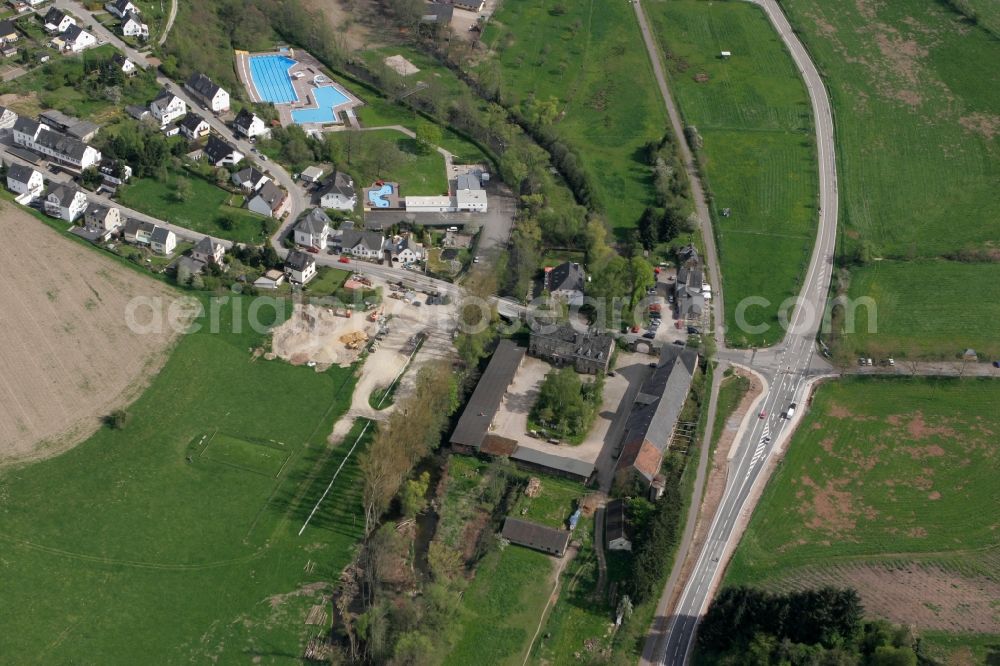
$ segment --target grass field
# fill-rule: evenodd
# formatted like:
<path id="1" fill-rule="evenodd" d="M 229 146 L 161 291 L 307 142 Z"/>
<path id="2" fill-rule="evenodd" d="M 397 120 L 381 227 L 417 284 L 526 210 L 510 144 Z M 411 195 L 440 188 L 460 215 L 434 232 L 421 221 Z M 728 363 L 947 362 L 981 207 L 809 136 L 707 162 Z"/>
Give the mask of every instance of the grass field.
<path id="1" fill-rule="evenodd" d="M 289 456 L 289 452 L 275 442 L 252 442 L 223 433 L 216 432 L 208 435 L 208 440 L 201 452 L 201 458 L 273 478 L 277 478 Z"/>
<path id="2" fill-rule="evenodd" d="M 667 60 L 670 83 L 686 125 L 696 125 L 704 143 L 699 154 L 712 198 L 713 225 L 717 238 L 726 298 L 726 322 L 729 340 L 736 345 L 773 344 L 784 334 L 776 325 L 779 305 L 798 291 L 814 240 L 817 216 L 817 176 L 812 119 L 807 93 L 792 60 L 762 11 L 749 3 L 707 3 L 696 0 L 669 0 L 645 5 Z M 749 324 L 768 323 L 771 330 L 759 335 L 740 332 L 735 316 L 738 304 L 748 297 L 765 297 L 771 305 L 748 310 Z M 718 56 L 723 49 L 734 53 L 725 61 Z M 721 214 L 726 207 L 732 212 L 728 217 Z"/>
<path id="3" fill-rule="evenodd" d="M 236 196 L 192 174 L 180 173 L 171 173 L 166 182 L 151 178 L 135 179 L 118 193 L 123 205 L 192 230 L 239 242 L 250 243 L 262 243 L 275 227 L 275 221 L 244 209 L 228 205 L 230 198 Z M 183 201 L 177 200 L 175 185 L 181 177 L 190 183 L 190 195 Z M 232 229 L 225 229 L 221 222 L 224 217 L 232 221 Z"/>
<path id="4" fill-rule="evenodd" d="M 713 449 L 717 443 L 727 421 L 734 412 L 750 388 L 750 379 L 741 375 L 732 375 L 723 379 L 720 385 L 716 409 L 716 417 L 713 426 L 711 442 Z"/>
<path id="5" fill-rule="evenodd" d="M 871 317 L 865 307 L 858 307 L 852 334 L 845 336 L 847 361 L 860 355 L 893 356 L 915 358 L 938 355 L 955 358 L 968 348 L 973 348 L 985 359 L 1000 358 L 1000 341 L 996 334 L 996 323 L 1000 321 L 1000 264 L 973 264 L 929 260 L 914 262 L 883 261 L 852 272 L 850 294 L 854 298 L 871 297 L 877 306 Z M 869 322 L 874 323 L 875 333 L 869 333 Z"/>
<path id="6" fill-rule="evenodd" d="M 255 359 L 246 351 L 263 340 L 242 320 L 243 333 L 233 333 L 231 306 L 221 308 L 220 333 L 200 332 L 186 336 L 145 394 L 129 408 L 131 418 L 123 430 L 102 429 L 84 443 L 55 459 L 2 472 L 0 519 L 5 604 L 0 611 L 0 653 L 13 662 L 141 662 L 154 653 L 159 663 L 245 662 L 257 655 L 266 663 L 297 660 L 307 639 L 326 629 L 304 625 L 304 618 L 348 561 L 361 532 L 358 475 L 353 462 L 348 463 L 320 511 L 300 538 L 297 532 L 347 449 L 329 450 L 325 441 L 335 419 L 347 408 L 354 382 L 353 370 L 334 368 L 324 373 Z M 224 432 L 236 441 L 275 441 L 291 456 L 277 479 L 208 460 L 197 455 L 203 433 Z"/>
<path id="7" fill-rule="evenodd" d="M 346 280 L 351 275 L 348 271 L 327 267 L 319 267 L 315 278 L 309 282 L 305 289 L 306 292 L 315 295 L 328 295 L 332 294 L 341 288 Z"/>
<path id="8" fill-rule="evenodd" d="M 899 271 L 911 285 L 930 285 L 944 268 L 920 261 L 966 250 L 995 252 L 1000 232 L 1000 197 L 996 196 L 1000 167 L 1000 68 L 1000 39 L 940 3 L 905 0 L 877 5 L 846 0 L 789 0 L 782 5 L 793 25 L 797 27 L 825 78 L 833 102 L 837 136 L 841 200 L 842 250 L 850 254 L 860 243 L 869 242 L 874 255 L 904 261 Z M 987 338 L 995 331 L 995 320 L 973 308 L 967 315 L 969 334 Z M 924 331 L 901 329 L 885 332 L 916 347 L 930 347 Z M 914 299 L 901 297 L 897 307 L 909 310 L 922 307 L 930 298 L 911 289 Z M 977 290 L 995 272 L 992 266 L 978 263 L 981 273 L 969 283 Z M 948 315 L 943 311 L 925 325 L 949 327 Z M 968 272 L 959 265 L 951 266 L 956 275 Z M 973 6 L 997 5 L 973 1 Z"/>
<path id="9" fill-rule="evenodd" d="M 493 48 L 500 67 L 501 93 L 515 104 L 523 104 L 534 98 L 543 101 L 556 98 L 560 115 L 553 127 L 556 133 L 578 152 L 579 161 L 591 177 L 597 196 L 619 238 L 633 230 L 646 205 L 654 205 L 651 170 L 640 162 L 639 150 L 650 141 L 659 140 L 667 130 L 666 117 L 631 5 L 623 2 L 545 0 L 541 2 L 503 2 L 486 29 L 483 40 Z"/>
<path id="10" fill-rule="evenodd" d="M 448 185 L 443 156 L 435 150 L 423 151 L 415 140 L 395 130 L 374 130 L 347 137 L 347 132 L 329 134 L 327 139 L 342 142 L 353 140 L 357 146 L 351 159 L 346 166 L 360 187 L 367 187 L 377 179 L 398 182 L 403 196 L 414 195 L 440 195 L 448 191 Z M 372 139 L 380 139 L 389 143 L 399 151 L 388 164 L 379 171 L 367 149 Z"/>
<path id="11" fill-rule="evenodd" d="M 1000 421 L 995 405 L 1000 398 L 1000 384 L 990 380 L 858 379 L 833 382 L 820 388 L 785 457 L 765 491 L 725 578 L 728 584 L 748 583 L 784 589 L 820 582 L 856 586 L 869 612 L 942 634 L 937 640 L 962 643 L 962 635 L 975 633 L 1000 634 L 1000 616 L 994 603 L 1000 590 L 1000 550 L 996 537 L 1000 492 L 995 480 L 1000 467 L 995 443 Z"/>

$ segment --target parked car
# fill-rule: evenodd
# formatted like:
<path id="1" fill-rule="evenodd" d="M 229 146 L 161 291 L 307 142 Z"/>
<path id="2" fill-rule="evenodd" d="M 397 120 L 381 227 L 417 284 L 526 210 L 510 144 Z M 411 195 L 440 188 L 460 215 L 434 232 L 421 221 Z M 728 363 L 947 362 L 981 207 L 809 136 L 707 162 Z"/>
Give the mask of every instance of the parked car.
<path id="1" fill-rule="evenodd" d="M 650 339 L 655 339 L 655 332 L 653 331 L 646 331 L 642 336 L 643 338 Z"/>
<path id="2" fill-rule="evenodd" d="M 338 260 L 341 264 L 342 263 L 346 264 L 350 262 L 349 258 L 345 256 L 341 256 Z"/>
<path id="3" fill-rule="evenodd" d="M 701 333 L 700 329 L 694 326 L 688 326 L 687 329 L 687 333 L 691 335 L 700 335 Z"/>

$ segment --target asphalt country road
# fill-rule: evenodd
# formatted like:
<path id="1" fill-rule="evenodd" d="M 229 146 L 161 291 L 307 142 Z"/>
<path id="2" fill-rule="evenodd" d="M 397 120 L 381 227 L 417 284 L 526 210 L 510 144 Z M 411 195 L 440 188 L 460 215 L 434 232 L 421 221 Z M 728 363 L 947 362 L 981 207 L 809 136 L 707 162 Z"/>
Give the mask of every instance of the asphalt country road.
<path id="1" fill-rule="evenodd" d="M 797 417 L 801 417 L 806 395 L 806 380 L 829 372 L 829 366 L 815 355 L 815 339 L 821 322 L 831 277 L 835 247 L 838 199 L 833 119 L 829 99 L 820 75 L 775 0 L 752 0 L 762 8 L 788 48 L 809 92 L 815 123 L 820 187 L 818 233 L 806 278 L 784 339 L 779 347 L 751 352 L 721 353 L 735 361 L 746 363 L 766 379 L 766 387 L 758 418 L 741 436 L 730 469 L 726 491 L 709 529 L 705 543 L 671 617 L 656 617 L 645 647 L 641 662 L 680 665 L 689 662 L 698 622 L 708 605 L 739 537 L 741 519 L 752 511 L 754 492 L 758 485 L 766 481 L 765 462 L 772 452 L 792 431 L 783 415 L 791 403 L 798 403 Z"/>

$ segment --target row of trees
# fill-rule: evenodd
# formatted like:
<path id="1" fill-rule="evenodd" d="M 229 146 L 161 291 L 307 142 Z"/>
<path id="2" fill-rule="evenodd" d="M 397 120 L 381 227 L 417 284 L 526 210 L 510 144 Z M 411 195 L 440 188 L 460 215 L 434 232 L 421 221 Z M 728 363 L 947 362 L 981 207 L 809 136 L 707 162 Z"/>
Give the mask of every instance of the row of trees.
<path id="1" fill-rule="evenodd" d="M 787 664 L 794 666 L 810 664 L 889 666 L 914 666 L 927 660 L 920 657 L 920 643 L 908 630 L 879 621 L 865 621 L 861 602 L 856 590 L 826 587 L 776 595 L 750 586 L 724 588 L 713 602 L 700 627 L 697 638 L 699 651 L 715 663 L 748 665 Z"/>

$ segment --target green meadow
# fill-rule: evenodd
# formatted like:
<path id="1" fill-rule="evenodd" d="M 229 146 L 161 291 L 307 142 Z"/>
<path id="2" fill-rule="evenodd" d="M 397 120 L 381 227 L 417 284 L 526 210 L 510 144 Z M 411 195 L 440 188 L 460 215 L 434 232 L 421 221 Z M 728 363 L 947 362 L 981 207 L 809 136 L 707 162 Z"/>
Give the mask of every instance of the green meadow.
<path id="1" fill-rule="evenodd" d="M 876 4 L 837 0 L 789 0 L 781 4 L 824 75 L 834 108 L 841 198 L 841 255 L 886 259 L 876 267 L 866 266 L 855 279 L 850 294 L 878 297 L 878 291 L 864 291 L 863 286 L 885 284 L 870 274 L 892 274 L 897 300 L 889 306 L 902 313 L 924 311 L 927 318 L 911 328 L 902 316 L 895 320 L 904 325 L 880 325 L 881 344 L 864 334 L 845 340 L 849 348 L 860 348 L 867 344 L 907 348 L 926 356 L 949 356 L 956 350 L 951 338 L 942 341 L 935 331 L 953 328 L 954 303 L 969 304 L 962 313 L 965 338 L 988 343 L 996 334 L 996 313 L 984 304 L 995 281 L 997 244 L 1000 234 L 1000 122 L 997 115 L 1000 103 L 1000 39 L 943 3 L 903 0 Z M 997 3 L 956 0 L 951 4 L 979 8 L 984 14 Z M 968 265 L 940 264 L 932 259 L 964 257 Z M 965 283 L 965 288 L 955 292 L 938 286 L 943 278 L 947 284 Z"/>
<path id="2" fill-rule="evenodd" d="M 816 235 L 818 183 L 811 110 L 807 92 L 789 54 L 762 11 L 749 3 L 670 0 L 643 5 L 653 24 L 666 61 L 671 88 L 687 126 L 696 126 L 702 142 L 698 153 L 711 199 L 711 210 L 721 263 L 729 343 L 737 345 L 768 345 L 777 342 L 782 333 L 775 325 L 782 302 L 798 293 Z M 764 297 L 770 304 L 748 310 L 748 324 L 771 324 L 770 330 L 760 335 L 740 332 L 735 315 L 739 303 L 749 297 Z M 728 59 L 720 58 L 723 50 L 733 53 Z"/>
<path id="3" fill-rule="evenodd" d="M 493 49 L 502 95 L 515 104 L 556 99 L 559 114 L 551 129 L 576 152 L 580 165 L 587 171 L 613 228 L 621 238 L 634 228 L 646 206 L 654 205 L 651 172 L 641 161 L 641 147 L 662 137 L 667 130 L 667 119 L 631 4 L 624 2 L 542 0 L 538 2 L 514 0 L 503 2 L 486 29 L 483 40 Z"/>
<path id="4" fill-rule="evenodd" d="M 331 447 L 325 442 L 335 420 L 346 410 L 354 385 L 353 370 L 333 368 L 325 372 L 257 359 L 249 352 L 264 340 L 228 305 L 221 307 L 217 333 L 206 322 L 203 330 L 183 336 L 151 387 L 130 408 L 124 429 L 104 428 L 66 454 L 29 465 L 0 471 L 0 566 L 5 602 L 0 610 L 0 653 L 13 663 L 194 663 L 298 662 L 307 641 L 330 625 L 307 626 L 303 620 L 349 561 L 362 531 L 359 477 L 352 457 L 302 536 L 297 533 L 350 446 Z M 353 443 L 363 423 L 358 422 L 348 440 Z"/>

